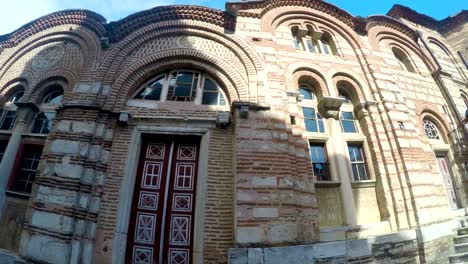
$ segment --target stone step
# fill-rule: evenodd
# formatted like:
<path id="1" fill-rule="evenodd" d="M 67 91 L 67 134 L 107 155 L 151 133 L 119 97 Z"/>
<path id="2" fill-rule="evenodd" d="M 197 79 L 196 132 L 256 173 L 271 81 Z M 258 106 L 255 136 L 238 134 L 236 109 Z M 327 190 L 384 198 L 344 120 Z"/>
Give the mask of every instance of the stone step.
<path id="1" fill-rule="evenodd" d="M 458 231 L 458 235 L 467 235 L 468 233 L 468 227 L 461 227 L 463 228 L 459 228 Z"/>
<path id="2" fill-rule="evenodd" d="M 459 263 L 468 262 L 468 252 L 466 253 L 462 253 L 454 254 L 450 256 L 449 257 L 450 263 Z"/>
<path id="3" fill-rule="evenodd" d="M 461 235 L 454 238 L 454 244 L 461 244 L 468 243 L 468 235 Z"/>
<path id="4" fill-rule="evenodd" d="M 455 249 L 455 253 L 463 253 L 468 252 L 468 243 L 464 243 L 460 244 L 456 244 L 454 245 Z"/>

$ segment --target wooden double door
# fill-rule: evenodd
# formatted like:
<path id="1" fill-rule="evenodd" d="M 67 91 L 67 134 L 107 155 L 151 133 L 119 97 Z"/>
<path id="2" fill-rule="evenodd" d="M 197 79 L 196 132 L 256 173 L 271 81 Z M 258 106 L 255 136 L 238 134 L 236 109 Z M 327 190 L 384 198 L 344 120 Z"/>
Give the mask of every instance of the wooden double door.
<path id="1" fill-rule="evenodd" d="M 192 264 L 194 218 L 200 137 L 178 136 L 154 136 L 150 138 L 143 138 L 142 149 L 140 155 L 135 184 L 127 242 L 126 257 L 126 263 L 143 264 Z"/>

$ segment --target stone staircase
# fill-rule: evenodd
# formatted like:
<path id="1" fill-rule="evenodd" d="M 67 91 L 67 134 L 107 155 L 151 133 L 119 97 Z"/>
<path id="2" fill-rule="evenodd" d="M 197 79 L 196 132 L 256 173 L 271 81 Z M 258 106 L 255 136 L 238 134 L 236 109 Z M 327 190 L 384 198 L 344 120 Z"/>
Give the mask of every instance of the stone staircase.
<path id="1" fill-rule="evenodd" d="M 451 255 L 449 258 L 450 263 L 455 264 L 464 264 L 462 263 L 468 264 L 468 216 L 463 217 L 465 218 L 460 219 L 460 226 L 457 231 L 457 235 L 454 239 L 454 242 L 455 254 Z"/>

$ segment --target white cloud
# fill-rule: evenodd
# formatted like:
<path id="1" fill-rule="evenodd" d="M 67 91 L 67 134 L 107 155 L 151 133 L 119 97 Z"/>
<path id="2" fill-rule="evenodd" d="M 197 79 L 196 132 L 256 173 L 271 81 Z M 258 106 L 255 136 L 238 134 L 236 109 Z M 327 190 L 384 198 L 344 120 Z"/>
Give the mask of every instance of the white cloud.
<path id="1" fill-rule="evenodd" d="M 222 9 L 225 1 L 193 0 L 78 0 L 1 0 L 8 1 L 8 4 L 2 4 L 0 11 L 0 35 L 9 33 L 17 29 L 23 25 L 52 12 L 67 9 L 86 9 L 94 11 L 104 16 L 108 22 L 117 20 L 139 11 L 149 9 L 156 6 L 179 4 L 191 4 L 209 6 L 214 6 L 215 8 Z"/>

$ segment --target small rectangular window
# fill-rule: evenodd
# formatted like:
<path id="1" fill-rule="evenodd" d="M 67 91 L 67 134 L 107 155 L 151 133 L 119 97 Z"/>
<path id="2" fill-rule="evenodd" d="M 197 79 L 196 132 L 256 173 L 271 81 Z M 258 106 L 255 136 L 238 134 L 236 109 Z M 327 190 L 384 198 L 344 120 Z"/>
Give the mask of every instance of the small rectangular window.
<path id="1" fill-rule="evenodd" d="M 341 115 L 341 119 L 342 131 L 346 133 L 357 133 L 357 128 L 356 126 L 354 117 L 352 112 L 342 112 Z"/>
<path id="2" fill-rule="evenodd" d="M 323 133 L 324 131 L 324 126 L 322 118 L 318 112 L 317 114 L 314 108 L 308 108 L 304 107 L 303 109 L 306 131 L 313 132 L 318 132 Z"/>
<path id="3" fill-rule="evenodd" d="M 10 130 L 13 128 L 16 118 L 16 111 L 3 111 L 3 112 L 0 116 L 0 129 L 6 130 Z"/>
<path id="4" fill-rule="evenodd" d="M 39 145 L 25 145 L 22 151 L 18 153 L 17 165 L 14 171 L 14 178 L 12 182 L 10 190 L 15 192 L 26 193 L 28 194 L 31 193 L 32 185 L 35 178 L 43 147 Z"/>
<path id="5" fill-rule="evenodd" d="M 312 169 L 315 180 L 322 181 L 330 181 L 331 179 L 329 172 L 327 155 L 326 148 L 324 143 L 313 143 L 311 144 L 310 145 L 310 152 L 312 164 Z"/>
<path id="6" fill-rule="evenodd" d="M 369 178 L 367 174 L 367 172 L 365 162 L 365 158 L 363 150 L 362 144 L 348 144 L 348 150 L 351 164 L 353 173 L 353 177 L 355 181 L 368 180 Z"/>

